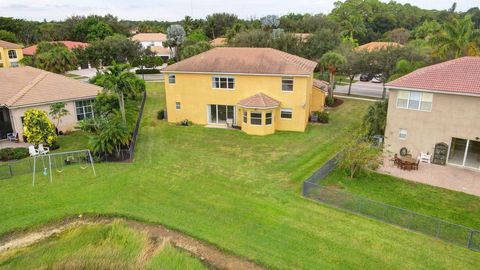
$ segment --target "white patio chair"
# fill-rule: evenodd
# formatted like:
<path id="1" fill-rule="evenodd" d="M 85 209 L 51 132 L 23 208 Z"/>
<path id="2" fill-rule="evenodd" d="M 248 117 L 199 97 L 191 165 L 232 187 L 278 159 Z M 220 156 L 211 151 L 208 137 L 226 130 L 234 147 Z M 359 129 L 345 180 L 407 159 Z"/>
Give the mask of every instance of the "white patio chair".
<path id="1" fill-rule="evenodd" d="M 38 149 L 37 151 L 33 145 L 31 145 L 28 147 L 30 156 L 33 157 L 39 155 Z"/>
<path id="2" fill-rule="evenodd" d="M 7 140 L 12 141 L 16 141 L 17 139 L 17 132 L 12 132 L 14 133 L 7 133 Z"/>
<path id="3" fill-rule="evenodd" d="M 38 149 L 39 154 L 44 154 L 42 155 L 49 153 L 49 147 L 44 147 L 43 144 L 39 144 Z"/>
<path id="4" fill-rule="evenodd" d="M 419 158 L 420 161 L 426 163 L 431 163 L 431 154 L 421 152 L 421 154 Z"/>

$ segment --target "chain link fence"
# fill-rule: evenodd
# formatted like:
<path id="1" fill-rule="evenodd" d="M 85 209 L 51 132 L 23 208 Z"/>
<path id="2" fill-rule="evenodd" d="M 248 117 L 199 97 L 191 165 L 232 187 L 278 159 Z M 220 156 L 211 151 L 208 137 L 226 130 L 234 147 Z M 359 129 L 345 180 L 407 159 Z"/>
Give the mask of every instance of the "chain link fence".
<path id="1" fill-rule="evenodd" d="M 464 226 L 448 222 L 441 219 L 419 213 L 373 200 L 354 194 L 331 187 L 323 186 L 319 183 L 334 170 L 336 166 L 336 157 L 327 162 L 303 183 L 302 193 L 305 197 L 362 215 L 405 228 L 432 236 L 436 238 L 462 246 L 480 252 L 480 231 Z"/>

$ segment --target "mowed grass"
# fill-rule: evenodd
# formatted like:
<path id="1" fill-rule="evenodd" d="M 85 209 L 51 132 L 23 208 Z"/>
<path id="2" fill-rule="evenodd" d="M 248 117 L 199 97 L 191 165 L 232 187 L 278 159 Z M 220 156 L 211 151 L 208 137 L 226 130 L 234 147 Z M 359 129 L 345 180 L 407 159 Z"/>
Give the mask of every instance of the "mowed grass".
<path id="1" fill-rule="evenodd" d="M 168 244 L 149 256 L 142 253 L 148 250 L 148 239 L 144 233 L 135 231 L 122 222 L 117 222 L 109 225 L 92 225 L 84 226 L 73 229 L 29 247 L 12 250 L 0 255 L 0 269 L 133 269 L 189 269 L 193 270 L 207 269 L 199 260 L 182 251 L 175 248 Z"/>
<path id="2" fill-rule="evenodd" d="M 38 185 L 32 188 L 29 175 L 0 182 L 0 234 L 19 228 L 42 224 L 52 220 L 79 213 L 93 213 L 114 214 L 165 225 L 211 243 L 227 251 L 252 260 L 269 268 L 282 269 L 380 269 L 476 269 L 480 263 L 480 254 L 430 237 L 349 213 L 302 198 L 300 194 L 302 181 L 338 151 L 349 136 L 349 128 L 358 124 L 370 102 L 346 100 L 343 106 L 331 111 L 331 123 L 327 125 L 310 126 L 305 133 L 281 132 L 265 137 L 250 136 L 236 130 L 209 129 L 200 126 L 184 127 L 156 120 L 156 112 L 164 106 L 163 84 L 148 83 L 148 97 L 137 146 L 134 163 L 96 164 L 98 178 L 93 178 L 90 171 L 72 168 L 55 175 L 53 184 L 49 184 L 47 178 L 39 178 Z"/>
<path id="3" fill-rule="evenodd" d="M 342 170 L 338 169 L 321 182 L 322 185 L 331 186 L 378 201 L 424 214 L 436 217 L 458 224 L 471 227 L 475 229 L 480 229 L 480 197 L 414 182 L 401 179 L 392 176 L 376 173 L 364 174 L 355 179 L 350 179 Z"/>

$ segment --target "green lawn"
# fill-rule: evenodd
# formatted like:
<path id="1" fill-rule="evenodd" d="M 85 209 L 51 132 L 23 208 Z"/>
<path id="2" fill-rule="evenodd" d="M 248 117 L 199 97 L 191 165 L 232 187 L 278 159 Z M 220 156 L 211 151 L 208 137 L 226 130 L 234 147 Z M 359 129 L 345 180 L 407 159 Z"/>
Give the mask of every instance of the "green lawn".
<path id="1" fill-rule="evenodd" d="M 356 194 L 389 204 L 425 214 L 441 218 L 457 224 L 468 226 L 473 228 L 480 229 L 480 197 L 475 196 L 422 184 L 400 179 L 387 175 L 372 173 L 368 175 L 363 175 L 356 179 L 351 179 L 342 171 L 338 169 L 321 182 L 322 185 L 333 186 L 347 191 Z"/>
<path id="2" fill-rule="evenodd" d="M 89 225 L 73 229 L 29 247 L 12 250 L 0 255 L 0 269 L 133 269 L 185 269 L 195 270 L 207 269 L 200 261 L 183 251 L 177 249 L 168 244 L 150 256 L 145 255 L 141 252 L 147 250 L 148 240 L 146 235 L 129 228 L 122 222 L 106 225 Z"/>
<path id="3" fill-rule="evenodd" d="M 121 215 L 144 221 L 163 224 L 181 231 L 233 253 L 253 260 L 270 268 L 283 269 L 330 269 L 334 268 L 399 269 L 476 269 L 480 263 L 480 254 L 430 237 L 349 213 L 302 198 L 300 194 L 302 181 L 338 151 L 349 136 L 348 128 L 358 124 L 369 103 L 347 99 L 342 106 L 331 110 L 331 124 L 310 126 L 305 133 L 281 132 L 265 137 L 250 136 L 236 130 L 211 129 L 198 126 L 183 127 L 156 120 L 156 112 L 164 106 L 163 84 L 148 83 L 149 94 L 138 141 L 134 163 L 96 164 L 98 178 L 93 178 L 90 171 L 71 167 L 60 175 L 55 175 L 53 184 L 49 184 L 47 178 L 39 176 L 38 185 L 32 188 L 30 175 L 0 182 L 0 234 L 13 230 L 41 224 L 73 214 L 84 213 L 100 213 Z"/>

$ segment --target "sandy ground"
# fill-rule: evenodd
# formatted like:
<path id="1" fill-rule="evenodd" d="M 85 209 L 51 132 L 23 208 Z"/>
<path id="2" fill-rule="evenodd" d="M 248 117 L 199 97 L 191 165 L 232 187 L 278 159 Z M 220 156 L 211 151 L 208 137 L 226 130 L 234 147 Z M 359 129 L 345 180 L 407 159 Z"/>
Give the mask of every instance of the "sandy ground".
<path id="1" fill-rule="evenodd" d="M 80 217 L 70 218 L 60 222 L 43 227 L 33 231 L 25 232 L 17 232 L 4 236 L 0 240 L 0 253 L 13 249 L 29 246 L 49 237 L 59 234 L 68 229 L 80 226 L 99 224 L 108 224 L 118 220 L 126 222 L 131 228 L 140 231 L 145 232 L 149 238 L 149 242 L 141 253 L 139 257 L 140 262 L 147 262 L 149 258 L 162 250 L 164 246 L 168 243 L 193 255 L 209 266 L 216 269 L 230 269 L 234 270 L 241 269 L 265 269 L 252 262 L 244 259 L 224 252 L 212 245 L 195 239 L 180 232 L 172 230 L 160 225 L 147 224 L 135 221 L 117 218 L 97 217 Z"/>

